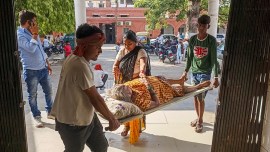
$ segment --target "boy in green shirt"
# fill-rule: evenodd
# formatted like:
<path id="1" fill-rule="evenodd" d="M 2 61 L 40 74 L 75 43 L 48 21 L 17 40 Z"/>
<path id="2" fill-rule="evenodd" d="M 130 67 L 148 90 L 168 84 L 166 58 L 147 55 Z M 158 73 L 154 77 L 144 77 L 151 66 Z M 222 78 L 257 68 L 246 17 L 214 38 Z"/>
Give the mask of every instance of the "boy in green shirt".
<path id="1" fill-rule="evenodd" d="M 198 34 L 195 35 L 190 38 L 189 49 L 187 55 L 187 62 L 186 66 L 185 71 L 181 77 L 180 79 L 186 79 L 187 81 L 187 74 L 191 66 L 192 74 L 192 82 L 195 86 L 196 85 L 204 81 L 210 80 L 211 79 L 211 75 L 212 69 L 213 69 L 215 77 L 214 78 L 213 84 L 212 84 L 215 88 L 219 86 L 218 75 L 217 65 L 216 38 L 211 35 L 207 34 L 207 29 L 211 26 L 209 25 L 210 21 L 210 17 L 207 15 L 203 15 L 198 18 L 198 22 L 197 26 L 198 30 Z M 203 128 L 203 117 L 205 105 L 204 99 L 206 95 L 207 91 L 194 97 L 194 104 L 195 108 L 198 118 L 191 122 L 191 126 L 194 127 L 196 132 L 202 132 Z"/>

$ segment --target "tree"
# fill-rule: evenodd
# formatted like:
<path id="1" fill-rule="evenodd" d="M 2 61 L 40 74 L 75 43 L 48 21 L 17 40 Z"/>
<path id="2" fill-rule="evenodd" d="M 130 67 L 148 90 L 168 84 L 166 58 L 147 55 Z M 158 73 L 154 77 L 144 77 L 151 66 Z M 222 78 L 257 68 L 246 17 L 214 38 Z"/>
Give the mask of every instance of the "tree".
<path id="1" fill-rule="evenodd" d="M 54 31 L 65 33 L 69 33 L 74 32 L 75 28 L 75 20 L 74 5 L 74 1 L 72 0 L 40 0 L 42 1 L 36 0 L 15 0 L 15 12 L 17 20 L 17 24 L 19 25 L 18 19 L 18 15 L 20 11 L 25 9 L 26 10 L 32 11 L 37 15 L 37 19 L 39 24 L 40 34 L 48 34 Z"/>
<path id="2" fill-rule="evenodd" d="M 225 28 L 227 26 L 229 13 L 230 7 L 230 0 L 220 0 L 220 4 L 219 15 L 219 27 L 221 27 Z"/>
<path id="3" fill-rule="evenodd" d="M 189 26 L 187 23 L 190 32 L 196 32 L 196 27 L 194 27 L 194 22 L 192 25 L 192 19 L 198 17 L 200 12 L 204 10 L 208 10 L 208 0 L 154 0 L 136 0 L 135 3 L 135 7 L 138 7 L 147 8 L 145 14 L 149 29 L 158 29 L 162 27 L 166 26 L 166 17 L 168 17 L 168 14 L 175 14 L 175 17 L 177 21 L 182 20 L 187 18 L 188 20 Z M 220 0 L 220 12 L 222 12 L 219 21 L 219 25 L 223 25 L 227 22 L 228 18 L 230 0 Z"/>

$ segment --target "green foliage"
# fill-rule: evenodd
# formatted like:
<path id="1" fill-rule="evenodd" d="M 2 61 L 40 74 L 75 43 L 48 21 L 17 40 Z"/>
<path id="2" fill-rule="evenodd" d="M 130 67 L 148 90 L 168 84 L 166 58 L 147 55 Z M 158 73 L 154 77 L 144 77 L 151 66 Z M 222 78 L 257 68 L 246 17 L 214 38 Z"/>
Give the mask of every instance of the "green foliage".
<path id="1" fill-rule="evenodd" d="M 145 13 L 146 19 L 150 30 L 151 29 L 159 29 L 166 26 L 166 14 L 167 12 L 176 14 L 176 17 L 175 15 L 177 21 L 188 18 L 187 17 L 188 11 L 188 4 L 189 0 L 136 0 L 134 3 L 136 8 L 137 7 L 144 8 L 148 8 L 148 9 Z M 230 0 L 220 0 L 220 6 L 219 25 L 223 25 L 227 23 L 228 17 Z M 208 10 L 208 0 L 201 0 L 200 10 Z"/>
<path id="2" fill-rule="evenodd" d="M 228 21 L 228 17 L 230 8 L 230 0 L 220 0 L 220 4 L 219 15 L 219 26 L 221 27 L 225 27 Z"/>
<path id="3" fill-rule="evenodd" d="M 18 16 L 19 12 L 24 9 L 27 10 L 34 12 L 37 16 L 38 23 L 40 31 L 40 34 L 48 34 L 54 31 L 59 32 L 65 33 L 69 33 L 74 32 L 75 28 L 75 20 L 74 5 L 74 1 L 72 0 L 15 0 L 15 10 L 17 22 L 17 25 L 19 25 L 19 21 Z"/>

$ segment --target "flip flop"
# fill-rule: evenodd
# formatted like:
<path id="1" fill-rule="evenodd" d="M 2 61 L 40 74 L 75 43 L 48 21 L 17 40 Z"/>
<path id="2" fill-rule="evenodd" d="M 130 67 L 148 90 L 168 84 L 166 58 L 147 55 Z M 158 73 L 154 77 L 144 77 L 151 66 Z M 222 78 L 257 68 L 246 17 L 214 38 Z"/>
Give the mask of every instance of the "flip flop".
<path id="1" fill-rule="evenodd" d="M 203 127 L 202 123 L 197 123 L 195 128 L 195 132 L 200 133 L 202 132 L 203 128 Z"/>
<path id="2" fill-rule="evenodd" d="M 193 120 L 190 124 L 191 126 L 192 127 L 196 127 L 197 123 L 198 123 L 198 119 Z"/>

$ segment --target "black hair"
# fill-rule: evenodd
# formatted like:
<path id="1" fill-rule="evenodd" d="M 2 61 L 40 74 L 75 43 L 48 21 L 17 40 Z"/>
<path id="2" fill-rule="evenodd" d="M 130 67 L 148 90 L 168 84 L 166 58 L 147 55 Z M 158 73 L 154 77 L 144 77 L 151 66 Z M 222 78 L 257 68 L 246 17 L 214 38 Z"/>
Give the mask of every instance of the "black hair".
<path id="1" fill-rule="evenodd" d="M 137 40 L 136 33 L 134 31 L 130 30 L 126 32 L 123 37 L 124 39 L 128 39 L 132 41 L 137 42 Z"/>
<path id="2" fill-rule="evenodd" d="M 90 36 L 97 33 L 102 33 L 103 35 L 103 31 L 99 28 L 97 26 L 86 24 L 88 23 L 83 23 L 85 24 L 81 24 L 76 31 L 76 37 L 77 39 L 84 38 L 88 36 Z"/>
<path id="3" fill-rule="evenodd" d="M 21 25 L 24 25 L 29 19 L 30 21 L 35 17 L 37 17 L 35 13 L 25 10 L 23 10 L 19 12 L 19 21 Z"/>
<path id="4" fill-rule="evenodd" d="M 203 24 L 209 24 L 211 20 L 210 18 L 211 17 L 205 14 L 203 15 L 201 15 L 198 19 L 198 23 Z"/>

